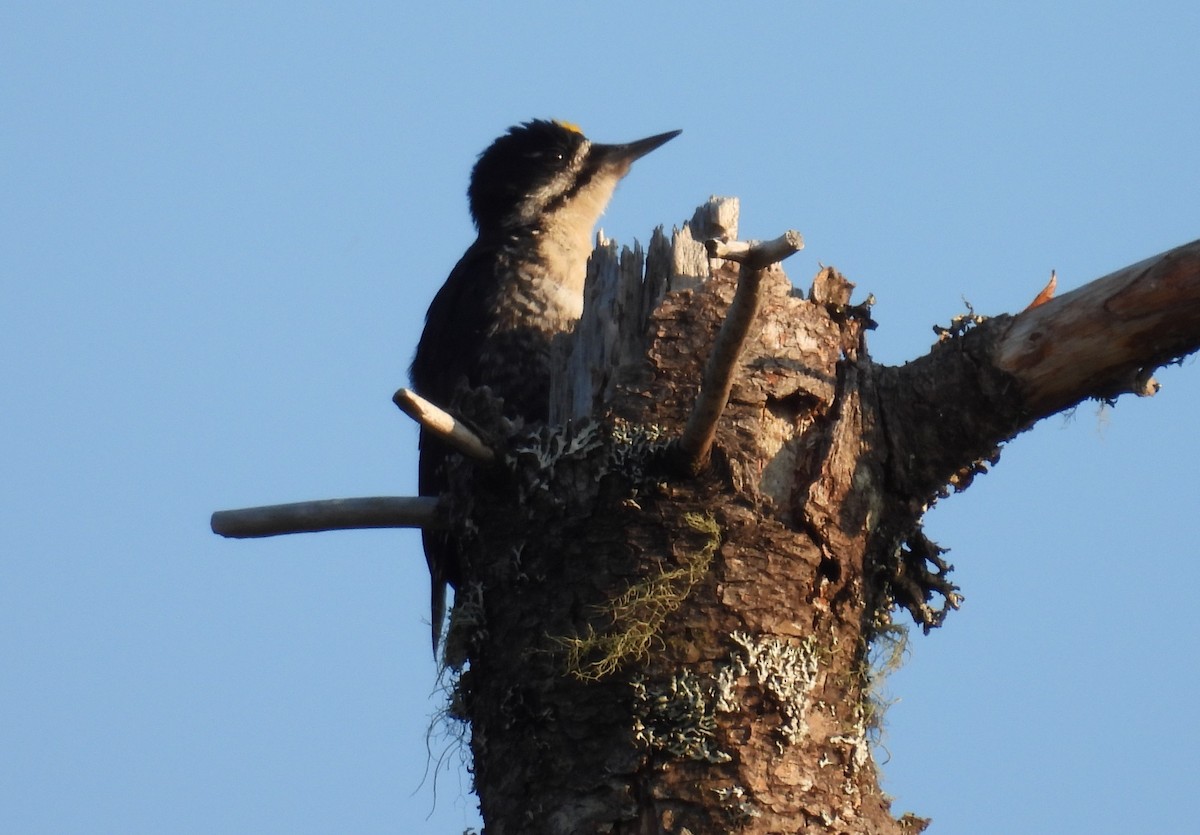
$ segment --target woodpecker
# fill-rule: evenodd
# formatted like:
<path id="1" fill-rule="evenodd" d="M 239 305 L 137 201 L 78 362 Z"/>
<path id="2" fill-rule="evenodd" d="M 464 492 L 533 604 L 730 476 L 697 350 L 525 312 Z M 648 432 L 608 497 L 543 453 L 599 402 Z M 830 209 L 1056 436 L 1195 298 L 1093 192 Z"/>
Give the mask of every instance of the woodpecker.
<path id="1" fill-rule="evenodd" d="M 678 129 L 626 144 L 602 144 L 589 141 L 576 125 L 557 121 L 535 120 L 511 128 L 481 153 L 473 169 L 468 190 L 469 206 L 478 234 L 431 303 L 410 372 L 414 390 L 443 407 L 451 406 L 459 386 L 486 387 L 503 400 L 505 415 L 530 422 L 548 419 L 552 340 L 573 329 L 582 312 L 586 264 L 593 247 L 593 230 L 620 180 L 628 173 L 633 162 L 678 135 Z M 444 613 L 447 584 L 458 588 L 463 572 L 452 541 L 445 532 L 425 532 L 423 540 L 431 577 L 431 609 L 433 648 L 437 652 Z M 450 450 L 424 430 L 420 440 L 419 488 L 422 495 L 436 496 L 446 488 L 444 464 Z"/>

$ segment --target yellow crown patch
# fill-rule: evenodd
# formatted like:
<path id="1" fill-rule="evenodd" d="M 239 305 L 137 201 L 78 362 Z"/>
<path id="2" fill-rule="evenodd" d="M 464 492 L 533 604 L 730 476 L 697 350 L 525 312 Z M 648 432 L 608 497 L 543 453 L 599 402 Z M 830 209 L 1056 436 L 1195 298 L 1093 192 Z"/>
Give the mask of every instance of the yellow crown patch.
<path id="1" fill-rule="evenodd" d="M 553 121 L 558 125 L 568 130 L 582 135 L 583 133 L 582 129 L 575 123 L 557 119 Z"/>

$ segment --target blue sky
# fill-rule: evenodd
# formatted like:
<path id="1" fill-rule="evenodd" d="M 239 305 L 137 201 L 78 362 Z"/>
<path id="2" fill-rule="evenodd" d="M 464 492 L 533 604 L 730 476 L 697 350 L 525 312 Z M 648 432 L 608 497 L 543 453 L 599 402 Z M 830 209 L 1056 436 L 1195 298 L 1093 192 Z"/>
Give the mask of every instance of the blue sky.
<path id="1" fill-rule="evenodd" d="M 572 119 L 599 141 L 621 141 L 680 127 L 685 134 L 639 164 L 617 193 L 603 228 L 624 243 L 686 218 L 711 192 L 741 197 L 743 235 L 764 238 L 798 227 L 808 247 L 786 265 L 797 284 L 830 263 L 877 297 L 874 357 L 895 364 L 920 355 L 967 299 L 981 314 L 1020 310 L 1056 268 L 1063 290 L 1200 236 L 1200 7 L 1193 3 L 817 4 L 556 4 L 58 3 L 0 8 L 0 342 L 6 407 L 0 414 L 0 829 L 23 833 L 459 832 L 478 823 L 456 741 L 436 733 L 440 694 L 427 644 L 427 582 L 417 534 L 405 531 L 333 533 L 234 543 L 207 531 L 210 511 L 253 504 L 415 491 L 415 431 L 389 401 L 405 377 L 427 302 L 472 237 L 464 193 L 473 157 L 508 125 L 534 116 Z M 1193 825 L 1197 624 L 1191 599 L 1200 579 L 1194 533 L 1200 371 L 1193 360 L 1160 373 L 1160 395 L 1049 419 L 1008 447 L 997 470 L 929 514 L 929 534 L 949 548 L 967 603 L 933 636 L 914 635 L 908 664 L 892 677 L 883 769 L 896 808 L 934 817 L 934 833 L 1182 832 Z"/>

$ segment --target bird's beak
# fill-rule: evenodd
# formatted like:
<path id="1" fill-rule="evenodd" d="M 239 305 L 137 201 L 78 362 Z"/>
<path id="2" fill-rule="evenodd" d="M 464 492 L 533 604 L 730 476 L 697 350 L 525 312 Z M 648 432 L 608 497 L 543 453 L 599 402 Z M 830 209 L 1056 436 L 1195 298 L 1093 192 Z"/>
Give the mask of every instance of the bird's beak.
<path id="1" fill-rule="evenodd" d="M 675 130 L 624 144 L 593 144 L 590 152 L 591 156 L 605 166 L 619 169 L 623 174 L 634 161 L 651 152 L 680 134 L 682 130 Z"/>

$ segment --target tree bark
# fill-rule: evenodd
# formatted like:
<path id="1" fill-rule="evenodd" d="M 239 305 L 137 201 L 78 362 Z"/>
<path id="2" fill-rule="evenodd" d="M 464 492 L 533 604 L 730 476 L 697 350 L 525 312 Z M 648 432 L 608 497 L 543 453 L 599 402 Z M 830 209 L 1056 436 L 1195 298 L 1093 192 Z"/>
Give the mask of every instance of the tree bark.
<path id="1" fill-rule="evenodd" d="M 656 231 L 643 273 L 641 255 L 603 242 L 591 266 L 584 317 L 554 387 L 553 424 L 511 437 L 485 392 L 464 403 L 465 416 L 502 460 L 492 468 L 465 461 L 454 467 L 444 508 L 463 541 L 470 580 L 457 592 L 445 657 L 456 676 L 453 712 L 470 724 L 476 784 L 488 833 L 903 833 L 921 831 L 928 821 L 909 814 L 896 819 L 880 785 L 869 742 L 879 717 L 871 650 L 895 645 L 904 632 L 891 618 L 901 608 L 926 630 L 939 625 L 961 600 L 938 547 L 921 532 L 921 517 L 932 503 L 996 461 L 1000 445 L 1044 416 L 1086 398 L 1151 391 L 1149 370 L 1196 348 L 1200 335 L 1200 242 L 1180 248 L 1020 314 L 959 322 L 923 358 L 898 368 L 875 365 L 865 350 L 870 308 L 851 304 L 852 285 L 832 269 L 823 269 L 806 295 L 797 293 L 777 266 L 758 274 L 762 304 L 717 430 L 710 465 L 699 474 L 679 470 L 677 445 L 695 403 L 706 359 L 738 283 L 737 266 L 707 257 L 697 242 L 712 235 L 736 236 L 736 202 L 719 200 L 703 208 L 670 242 Z"/>

